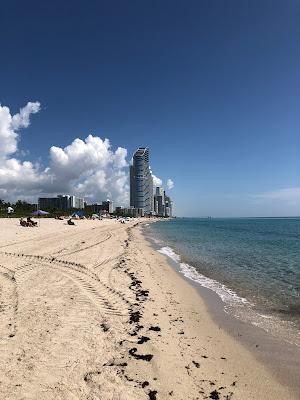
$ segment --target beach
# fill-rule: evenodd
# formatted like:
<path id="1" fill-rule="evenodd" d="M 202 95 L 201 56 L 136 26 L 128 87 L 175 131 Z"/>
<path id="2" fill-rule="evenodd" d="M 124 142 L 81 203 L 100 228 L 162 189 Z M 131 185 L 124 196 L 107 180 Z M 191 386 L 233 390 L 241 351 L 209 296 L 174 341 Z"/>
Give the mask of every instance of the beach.
<path id="1" fill-rule="evenodd" d="M 4 399 L 175 399 L 296 399 L 300 397 L 297 387 L 289 387 L 278 381 L 271 370 L 258 361 L 253 352 L 219 325 L 209 311 L 209 307 L 196 289 L 186 281 L 172 268 L 163 254 L 158 253 L 144 237 L 141 229 L 146 221 L 136 219 L 123 225 L 115 220 L 76 220 L 76 226 L 68 226 L 65 221 L 42 218 L 38 228 L 20 227 L 18 219 L 0 219 L 0 352 L 1 356 L 0 375 L 0 397 Z"/>

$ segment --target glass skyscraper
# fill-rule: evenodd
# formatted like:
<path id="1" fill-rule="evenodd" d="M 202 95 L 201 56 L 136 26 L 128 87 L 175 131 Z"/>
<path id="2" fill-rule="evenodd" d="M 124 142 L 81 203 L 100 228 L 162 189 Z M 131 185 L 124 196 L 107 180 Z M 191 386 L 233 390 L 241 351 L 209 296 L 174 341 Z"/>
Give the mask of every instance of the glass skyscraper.
<path id="1" fill-rule="evenodd" d="M 144 210 L 145 214 L 151 214 L 154 208 L 153 201 L 153 180 L 149 164 L 149 148 L 139 147 L 135 152 L 133 156 L 133 164 L 130 168 L 130 206 L 136 208 L 140 208 Z"/>

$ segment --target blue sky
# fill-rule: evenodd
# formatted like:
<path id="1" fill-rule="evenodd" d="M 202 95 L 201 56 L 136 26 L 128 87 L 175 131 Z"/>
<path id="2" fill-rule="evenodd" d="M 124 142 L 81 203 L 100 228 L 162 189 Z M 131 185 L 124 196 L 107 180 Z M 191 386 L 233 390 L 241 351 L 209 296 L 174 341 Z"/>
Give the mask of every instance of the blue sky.
<path id="1" fill-rule="evenodd" d="M 69 145 L 77 138 L 85 139 L 89 134 L 109 139 L 114 152 L 119 146 L 128 149 L 128 161 L 137 146 L 150 146 L 152 171 L 164 181 L 170 178 L 176 183 L 170 193 L 175 202 L 178 215 L 197 216 L 253 216 L 300 215 L 300 111 L 300 1 L 239 1 L 111 1 L 38 2 L 34 1 L 2 3 L 0 16 L 1 48 L 0 77 L 0 103 L 10 108 L 11 115 L 16 114 L 29 101 L 41 102 L 41 110 L 30 118 L 30 126 L 19 131 L 18 152 L 9 155 L 23 161 L 39 162 L 39 168 L 44 169 L 52 162 L 49 150 L 51 146 L 64 147 Z"/>

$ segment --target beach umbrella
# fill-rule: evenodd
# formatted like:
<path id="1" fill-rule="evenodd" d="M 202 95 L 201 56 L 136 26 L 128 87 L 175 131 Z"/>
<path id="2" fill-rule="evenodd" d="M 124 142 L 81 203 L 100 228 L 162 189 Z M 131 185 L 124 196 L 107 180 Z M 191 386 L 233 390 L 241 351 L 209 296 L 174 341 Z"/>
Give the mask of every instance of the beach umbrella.
<path id="1" fill-rule="evenodd" d="M 48 215 L 50 213 L 42 210 L 37 210 L 33 212 L 32 211 L 32 215 L 40 216 L 44 215 Z"/>
<path id="2" fill-rule="evenodd" d="M 13 208 L 9 206 L 8 208 L 7 206 L 7 213 L 10 214 L 14 212 L 14 209 Z"/>
<path id="3" fill-rule="evenodd" d="M 33 212 L 32 211 L 32 215 L 38 216 L 39 218 L 39 226 L 40 224 L 40 216 L 47 215 L 50 213 L 42 210 L 37 210 Z"/>

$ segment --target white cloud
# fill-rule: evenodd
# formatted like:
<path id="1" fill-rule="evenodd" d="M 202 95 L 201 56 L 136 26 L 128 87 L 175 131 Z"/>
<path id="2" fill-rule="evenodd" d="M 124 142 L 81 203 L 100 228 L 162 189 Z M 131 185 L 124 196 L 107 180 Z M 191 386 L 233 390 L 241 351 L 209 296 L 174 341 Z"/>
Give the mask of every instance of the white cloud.
<path id="1" fill-rule="evenodd" d="M 23 127 L 27 127 L 29 123 L 30 114 L 38 112 L 40 108 L 40 102 L 28 102 L 26 106 L 20 109 L 20 112 L 12 116 L 8 107 L 2 106 L 0 104 L 0 162 L 4 160 L 8 156 L 16 152 L 17 148 L 18 135 L 16 131 Z"/>
<path id="2" fill-rule="evenodd" d="M 26 106 L 20 109 L 20 112 L 12 116 L 8 107 L 0 106 L 0 195 L 6 198 L 13 199 L 18 196 L 23 196 L 25 194 L 30 197 L 33 192 L 44 183 L 43 173 L 40 173 L 38 165 L 34 165 L 28 161 L 23 162 L 11 156 L 18 151 L 17 150 L 19 136 L 17 132 L 20 128 L 29 126 L 30 120 L 30 115 L 39 111 L 40 107 L 40 102 L 29 102 Z"/>
<path id="3" fill-rule="evenodd" d="M 126 159 L 127 155 L 127 150 L 119 147 L 116 151 L 112 150 L 108 139 L 102 140 L 100 137 L 89 135 L 84 141 L 77 138 L 68 146 L 63 149 L 52 145 L 50 152 L 50 168 L 48 172 L 52 179 L 52 191 L 59 192 L 70 192 L 87 197 L 92 201 L 99 201 L 108 197 L 119 203 L 125 204 L 128 200 L 128 189 L 127 175 L 124 168 L 128 166 Z"/>
<path id="4" fill-rule="evenodd" d="M 23 162 L 12 156 L 18 150 L 17 146 L 19 137 L 17 130 L 29 126 L 30 122 L 30 115 L 40 111 L 40 103 L 29 102 L 19 113 L 12 116 L 8 107 L 0 107 L 0 196 L 8 200 L 15 200 L 19 198 L 36 201 L 38 196 L 45 195 L 55 195 L 59 193 L 69 193 L 86 197 L 91 201 L 98 201 L 109 198 L 120 204 L 128 204 L 128 178 L 126 169 L 128 165 L 126 160 L 127 150 L 120 147 L 113 151 L 108 139 L 103 140 L 99 137 L 90 135 L 84 140 L 77 138 L 69 145 L 64 148 L 52 146 L 50 150 L 50 165 L 44 169 L 38 164 L 33 164 L 27 160 Z"/>
<path id="5" fill-rule="evenodd" d="M 167 182 L 167 186 L 170 191 L 174 186 L 174 183 L 172 179 L 168 179 Z"/>
<path id="6" fill-rule="evenodd" d="M 28 102 L 26 106 L 20 109 L 20 112 L 16 114 L 12 117 L 12 125 L 13 129 L 17 130 L 20 128 L 24 127 L 28 127 L 30 123 L 30 115 L 36 113 L 40 111 L 40 103 L 38 102 Z"/>
<path id="7" fill-rule="evenodd" d="M 153 186 L 156 187 L 161 187 L 162 185 L 162 181 L 161 179 L 157 177 L 152 173 L 153 182 Z"/>

